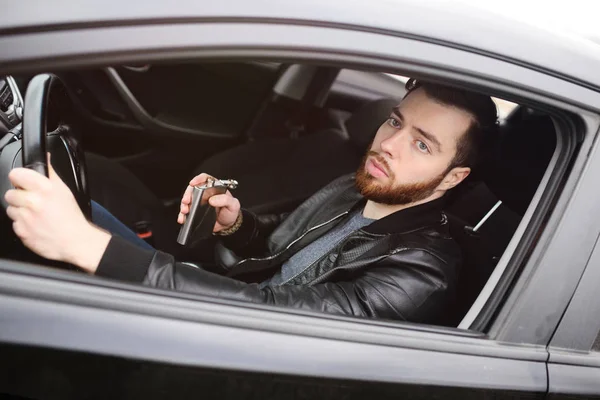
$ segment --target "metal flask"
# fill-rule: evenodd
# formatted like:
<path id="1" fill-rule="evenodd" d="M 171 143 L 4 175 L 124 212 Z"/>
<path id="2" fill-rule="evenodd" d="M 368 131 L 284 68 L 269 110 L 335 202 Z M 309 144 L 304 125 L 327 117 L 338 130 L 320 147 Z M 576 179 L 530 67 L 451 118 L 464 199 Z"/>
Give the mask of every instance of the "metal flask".
<path id="1" fill-rule="evenodd" d="M 178 244 L 192 246 L 200 240 L 211 237 L 216 220 L 216 209 L 208 203 L 209 198 L 215 195 L 224 194 L 229 189 L 235 189 L 239 183 L 234 180 L 222 180 L 209 178 L 205 184 L 193 187 L 192 194 L 192 199 L 189 212 L 184 223 L 179 232 L 177 240 Z"/>

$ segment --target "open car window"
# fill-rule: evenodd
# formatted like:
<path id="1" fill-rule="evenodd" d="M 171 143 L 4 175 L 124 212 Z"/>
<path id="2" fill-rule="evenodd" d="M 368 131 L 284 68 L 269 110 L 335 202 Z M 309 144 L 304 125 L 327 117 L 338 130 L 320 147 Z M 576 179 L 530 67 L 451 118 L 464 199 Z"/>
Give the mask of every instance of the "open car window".
<path id="1" fill-rule="evenodd" d="M 93 207 L 117 218 L 131 234 L 131 239 L 171 254 L 187 265 L 221 275 L 226 275 L 213 238 L 184 247 L 175 242 L 181 226 L 176 221 L 182 192 L 190 178 L 204 171 L 215 177 L 237 179 L 240 184 L 233 192 L 245 208 L 257 215 L 290 213 L 318 190 L 337 178 L 356 171 L 375 134 L 404 95 L 407 78 L 397 74 L 377 73 L 315 65 L 290 66 L 276 63 L 188 63 L 159 64 L 143 70 L 118 67 L 80 71 L 61 71 L 58 75 L 61 83 L 52 94 L 51 120 L 57 125 L 72 120 L 85 150 L 87 180 Z M 499 281 L 488 281 L 527 211 L 556 149 L 558 133 L 551 114 L 493 96 L 501 124 L 480 166 L 467 181 L 448 194 L 444 210 L 449 232 L 460 249 L 461 261 L 457 272 L 455 296 L 436 324 L 457 327 L 488 282 L 488 291 Z M 160 127 L 167 115 L 159 110 L 186 91 L 185 108 L 170 107 L 180 113 L 169 116 L 170 129 Z M 169 97 L 162 97 L 165 88 L 155 88 L 156 73 L 169 77 Z M 27 254 L 25 248 L 5 248 L 5 257 L 17 259 Z M 158 123 L 149 125 L 135 113 L 138 106 Z M 115 149 L 113 137 L 128 145 Z M 291 283 L 292 279 L 275 274 L 280 282 Z M 197 77 L 198 86 L 189 86 L 190 77 Z M 193 94 L 202 92 L 203 101 L 198 103 Z M 90 215 L 92 220 L 105 218 L 97 212 Z M 229 126 L 235 134 L 224 134 L 224 126 Z M 69 185 L 76 189 L 80 183 L 76 180 Z M 211 80 L 211 87 L 200 85 Z M 535 146 L 536 152 L 526 151 Z"/>

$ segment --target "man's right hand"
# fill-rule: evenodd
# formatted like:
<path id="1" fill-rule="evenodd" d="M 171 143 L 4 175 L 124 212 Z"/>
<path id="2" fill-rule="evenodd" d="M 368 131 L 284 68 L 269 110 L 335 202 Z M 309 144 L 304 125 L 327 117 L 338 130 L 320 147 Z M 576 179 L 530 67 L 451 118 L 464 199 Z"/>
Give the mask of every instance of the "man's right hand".
<path id="1" fill-rule="evenodd" d="M 227 229 L 234 225 L 240 212 L 241 206 L 239 200 L 234 197 L 228 190 L 225 194 L 219 195 L 215 195 L 209 198 L 209 204 L 216 209 L 217 217 L 215 225 L 213 229 L 214 233 Z M 184 224 L 186 216 L 189 212 L 192 196 L 193 186 L 203 185 L 212 176 L 202 173 L 191 180 L 183 196 L 180 206 L 180 212 L 177 219 L 179 224 Z"/>

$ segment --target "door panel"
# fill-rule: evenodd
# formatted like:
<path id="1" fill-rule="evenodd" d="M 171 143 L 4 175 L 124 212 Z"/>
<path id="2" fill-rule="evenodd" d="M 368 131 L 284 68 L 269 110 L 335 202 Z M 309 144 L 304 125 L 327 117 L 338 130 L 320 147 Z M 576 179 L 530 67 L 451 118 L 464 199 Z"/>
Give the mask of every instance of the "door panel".
<path id="1" fill-rule="evenodd" d="M 0 345 L 0 351 L 5 362 L 0 366 L 0 399 L 5 394 L 32 399 L 146 399 L 260 399 L 322 399 L 326 400 L 353 399 L 459 399 L 463 400 L 478 399 L 543 399 L 543 394 L 523 391 L 501 390 L 430 385 L 426 384 L 390 383 L 365 380 L 332 379 L 315 376 L 297 376 L 285 374 L 206 368 L 153 362 L 82 352 L 64 351 L 48 348 Z M 388 366 L 381 365 L 382 370 Z"/>
<path id="2" fill-rule="evenodd" d="M 269 93 L 276 79 L 279 63 L 201 63 L 155 65 L 141 71 L 121 67 L 116 69 L 123 81 L 148 114 L 159 121 L 183 128 L 194 129 L 226 136 L 234 136 L 242 134 L 261 102 Z"/>
<path id="3" fill-rule="evenodd" d="M 207 63 L 154 65 L 143 68 L 119 67 L 113 68 L 62 72 L 58 75 L 64 80 L 71 93 L 78 111 L 95 123 L 124 128 L 146 128 L 153 134 L 180 134 L 188 132 L 205 132 L 205 136 L 229 138 L 240 135 L 256 111 L 260 103 L 269 93 L 278 75 L 279 64 L 254 62 L 224 63 Z M 155 124 L 150 125 L 140 118 L 139 110 Z"/>
<path id="4" fill-rule="evenodd" d="M 583 356 L 578 360 L 583 364 L 593 364 L 591 365 L 568 365 L 557 362 L 556 357 L 551 357 L 548 368 L 549 380 L 549 398 L 554 400 L 563 399 L 600 399 L 600 355 L 591 355 L 589 356 Z M 583 359 L 588 357 L 588 361 Z M 576 361 L 571 358 L 571 362 Z"/>
<path id="5" fill-rule="evenodd" d="M 243 142 L 243 134 L 262 101 L 269 94 L 278 74 L 280 64 L 255 62 L 224 63 L 207 62 L 201 63 L 174 64 L 73 71 L 59 73 L 71 96 L 73 110 L 82 133 L 83 144 L 86 151 L 105 156 L 121 164 L 130 170 L 148 186 L 152 192 L 165 199 L 178 197 L 190 178 L 192 172 L 205 158 Z"/>

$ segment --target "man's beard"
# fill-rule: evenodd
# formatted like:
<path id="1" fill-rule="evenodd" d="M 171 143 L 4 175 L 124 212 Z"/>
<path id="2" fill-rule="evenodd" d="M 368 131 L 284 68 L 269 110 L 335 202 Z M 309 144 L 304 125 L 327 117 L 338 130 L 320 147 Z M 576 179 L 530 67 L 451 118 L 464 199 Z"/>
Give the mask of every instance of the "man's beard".
<path id="1" fill-rule="evenodd" d="M 395 178 L 394 174 L 386 160 L 376 152 L 369 150 L 363 158 L 360 166 L 356 173 L 355 182 L 356 187 L 361 194 L 365 198 L 374 202 L 389 205 L 403 205 L 410 204 L 425 199 L 431 195 L 443 180 L 447 171 L 429 181 L 409 184 L 394 185 Z M 369 156 L 373 156 L 377 161 L 385 170 L 391 183 L 389 184 L 380 183 L 366 171 L 366 163 Z"/>

